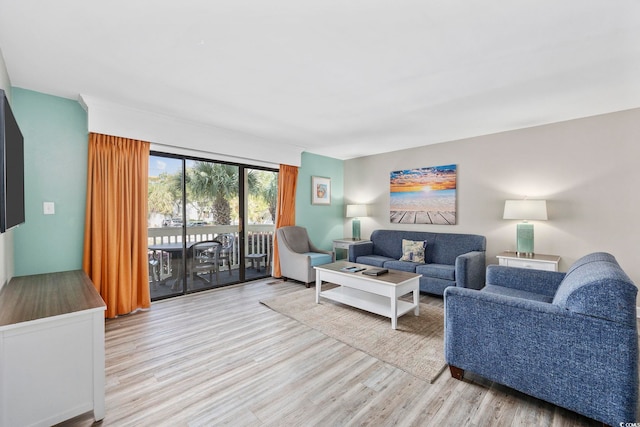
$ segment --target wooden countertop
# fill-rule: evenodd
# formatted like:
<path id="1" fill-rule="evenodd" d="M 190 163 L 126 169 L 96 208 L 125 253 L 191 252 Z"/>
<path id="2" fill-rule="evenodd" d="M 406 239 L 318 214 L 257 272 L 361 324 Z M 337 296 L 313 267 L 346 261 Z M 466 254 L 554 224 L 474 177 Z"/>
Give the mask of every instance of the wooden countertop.
<path id="1" fill-rule="evenodd" d="M 0 290 L 0 327 L 55 316 L 93 309 L 105 309 L 106 305 L 96 290 L 88 276 L 81 270 L 15 277 Z"/>

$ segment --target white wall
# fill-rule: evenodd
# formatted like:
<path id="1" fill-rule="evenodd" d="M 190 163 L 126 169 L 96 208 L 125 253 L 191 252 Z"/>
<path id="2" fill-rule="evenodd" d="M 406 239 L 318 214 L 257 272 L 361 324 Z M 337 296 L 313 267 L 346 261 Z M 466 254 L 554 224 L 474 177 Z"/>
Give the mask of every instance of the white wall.
<path id="1" fill-rule="evenodd" d="M 515 250 L 516 221 L 502 219 L 504 200 L 525 196 L 548 199 L 549 221 L 535 221 L 535 252 L 561 255 L 560 271 L 564 271 L 579 257 L 593 251 L 611 252 L 636 284 L 640 285 L 639 241 L 640 237 L 640 198 L 638 190 L 640 183 L 640 109 L 626 111 L 525 129 L 478 137 L 345 161 L 345 203 L 368 203 L 371 217 L 362 219 L 362 235 L 366 238 L 373 229 L 385 228 L 480 234 L 487 236 L 487 263 L 498 263 L 495 257 L 501 250 Z M 389 172 L 397 170 L 456 163 L 458 174 L 457 203 L 458 225 L 391 225 L 389 219 Z M 345 235 L 350 235 L 350 221 L 345 221 Z"/>
<path id="2" fill-rule="evenodd" d="M 13 230 L 10 230 L 0 235 L 0 289 L 13 275 Z M 0 88 L 6 92 L 10 99 L 11 86 L 2 51 L 0 49 Z"/>
<path id="3" fill-rule="evenodd" d="M 268 140 L 252 135 L 206 125 L 174 117 L 167 116 L 112 103 L 90 96 L 82 95 L 80 101 L 88 114 L 88 130 L 94 132 L 152 142 L 152 150 L 181 154 L 188 154 L 201 157 L 271 167 L 277 167 L 282 163 L 297 166 L 301 165 L 302 147 L 280 141 Z"/>

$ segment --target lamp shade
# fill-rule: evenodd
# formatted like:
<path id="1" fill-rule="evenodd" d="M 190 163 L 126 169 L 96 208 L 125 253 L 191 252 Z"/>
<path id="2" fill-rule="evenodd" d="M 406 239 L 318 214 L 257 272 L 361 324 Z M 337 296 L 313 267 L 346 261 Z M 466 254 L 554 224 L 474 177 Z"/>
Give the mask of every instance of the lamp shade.
<path id="1" fill-rule="evenodd" d="M 366 205 L 347 205 L 346 210 L 346 217 L 365 217 L 367 216 L 367 212 Z"/>
<path id="2" fill-rule="evenodd" d="M 534 220 L 546 220 L 548 219 L 547 215 L 546 200 L 505 200 L 503 219 Z"/>

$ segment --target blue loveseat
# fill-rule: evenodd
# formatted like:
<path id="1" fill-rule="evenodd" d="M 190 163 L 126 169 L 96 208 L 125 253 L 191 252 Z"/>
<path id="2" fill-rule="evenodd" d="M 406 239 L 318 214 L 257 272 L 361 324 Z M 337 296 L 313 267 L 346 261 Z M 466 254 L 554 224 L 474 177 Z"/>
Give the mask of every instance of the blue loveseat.
<path id="1" fill-rule="evenodd" d="M 444 289 L 450 286 L 456 286 L 475 289 L 484 287 L 486 262 L 485 258 L 486 240 L 484 236 L 469 234 L 441 233 L 394 230 L 376 230 L 371 233 L 370 242 L 349 246 L 349 261 L 364 264 L 398 270 L 414 272 L 422 275 L 420 279 L 420 291 L 443 296 Z M 403 255 L 402 248 L 402 239 L 414 241 L 426 241 L 425 262 L 399 261 Z"/>
<path id="2" fill-rule="evenodd" d="M 636 287 L 610 254 L 600 252 L 588 255 L 576 261 L 566 273 L 543 271 L 491 265 L 487 269 L 487 286 L 480 291 L 449 287 L 445 292 L 445 357 L 454 378 L 462 379 L 465 369 L 499 383 L 613 426 L 638 421 L 638 337 L 636 314 Z"/>

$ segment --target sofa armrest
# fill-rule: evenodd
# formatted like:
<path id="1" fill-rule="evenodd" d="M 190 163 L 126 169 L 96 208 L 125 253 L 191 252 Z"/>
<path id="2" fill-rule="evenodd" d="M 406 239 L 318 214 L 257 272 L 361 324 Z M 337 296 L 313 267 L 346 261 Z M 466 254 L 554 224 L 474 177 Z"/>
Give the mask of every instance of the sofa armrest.
<path id="1" fill-rule="evenodd" d="M 331 256 L 331 262 L 335 262 L 336 260 L 336 256 L 334 251 L 332 251 L 317 249 L 319 250 L 317 250 L 313 252 L 326 254 Z"/>
<path id="2" fill-rule="evenodd" d="M 560 284 L 565 277 L 565 273 L 531 269 L 493 265 L 488 265 L 486 275 L 486 284 L 505 287 L 515 289 L 541 294 L 553 298 Z"/>
<path id="3" fill-rule="evenodd" d="M 312 243 L 309 240 L 309 252 L 320 253 L 324 254 L 331 255 L 332 259 L 332 262 L 335 262 L 335 253 L 332 251 L 324 250 L 317 247 Z"/>
<path id="4" fill-rule="evenodd" d="M 296 267 L 299 267 L 301 271 L 310 268 L 311 264 L 310 257 L 307 255 L 293 251 L 289 245 L 284 241 L 278 243 L 279 258 L 280 260 L 281 268 L 288 270 L 292 269 L 297 270 Z"/>
<path id="5" fill-rule="evenodd" d="M 445 359 L 448 364 L 463 369 L 611 425 L 616 425 L 623 419 L 636 419 L 638 400 L 638 344 L 636 328 L 602 319 L 571 312 L 553 304 L 449 286 L 444 292 L 445 318 Z"/>
<path id="6" fill-rule="evenodd" d="M 356 262 L 357 257 L 367 255 L 373 255 L 373 242 L 364 242 L 366 243 L 361 243 L 353 245 L 349 245 L 349 249 L 348 260 L 351 262 Z"/>
<path id="7" fill-rule="evenodd" d="M 485 284 L 486 256 L 484 251 L 473 251 L 457 256 L 455 263 L 455 270 L 456 286 L 474 289 L 481 289 Z"/>

